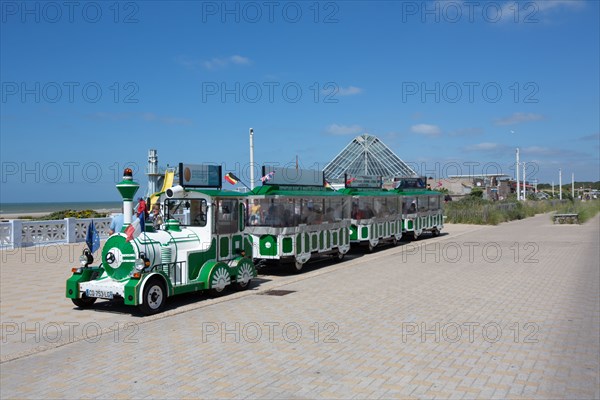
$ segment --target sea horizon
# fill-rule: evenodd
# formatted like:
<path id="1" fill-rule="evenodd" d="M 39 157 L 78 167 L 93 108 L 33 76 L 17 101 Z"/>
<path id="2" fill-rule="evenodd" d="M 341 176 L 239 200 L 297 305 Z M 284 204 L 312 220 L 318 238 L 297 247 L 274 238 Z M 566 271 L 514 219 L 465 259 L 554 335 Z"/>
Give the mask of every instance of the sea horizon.
<path id="1" fill-rule="evenodd" d="M 38 213 L 45 212 L 51 213 L 56 211 L 69 210 L 110 210 L 121 209 L 122 202 L 116 201 L 97 201 L 93 202 L 42 202 L 20 203 L 0 203 L 0 214 Z"/>

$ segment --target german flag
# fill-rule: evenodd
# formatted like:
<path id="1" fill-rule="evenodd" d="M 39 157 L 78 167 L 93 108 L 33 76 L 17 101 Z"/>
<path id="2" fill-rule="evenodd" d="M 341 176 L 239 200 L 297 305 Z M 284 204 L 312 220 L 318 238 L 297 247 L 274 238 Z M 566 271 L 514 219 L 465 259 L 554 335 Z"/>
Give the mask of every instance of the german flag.
<path id="1" fill-rule="evenodd" d="M 225 180 L 231 184 L 234 185 L 239 182 L 240 179 L 236 177 L 233 173 L 230 172 L 225 175 Z"/>

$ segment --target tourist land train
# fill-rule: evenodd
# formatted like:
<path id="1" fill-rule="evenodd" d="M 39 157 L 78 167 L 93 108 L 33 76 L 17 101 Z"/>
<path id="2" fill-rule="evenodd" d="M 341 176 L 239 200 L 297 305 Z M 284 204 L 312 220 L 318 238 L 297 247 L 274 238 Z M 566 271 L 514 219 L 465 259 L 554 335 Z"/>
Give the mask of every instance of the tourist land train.
<path id="1" fill-rule="evenodd" d="M 383 189 L 381 176 L 346 176 L 344 188 L 336 191 L 329 185 L 321 171 L 263 166 L 262 185 L 246 193 L 222 189 L 222 172 L 220 166 L 179 164 L 178 181 L 151 196 L 151 203 L 160 205 L 165 221 L 157 230 L 149 222 L 140 234 L 132 236 L 130 227 L 139 223 L 133 215 L 133 200 L 139 186 L 133 179 L 131 170 L 126 168 L 122 181 L 116 185 L 123 199 L 124 225 L 121 231 L 109 236 L 102 249 L 100 262 L 95 263 L 88 250 L 81 257 L 81 266 L 73 269 L 73 275 L 66 281 L 66 295 L 79 308 L 89 307 L 98 299 L 121 299 L 127 305 L 137 306 L 145 315 L 162 311 L 168 297 L 188 292 L 209 291 L 216 295 L 222 294 L 228 286 L 238 290 L 247 289 L 262 264 L 277 262 L 290 263 L 298 273 L 309 259 L 328 256 L 341 261 L 352 246 L 362 246 L 372 252 L 381 243 L 396 244 L 401 238 L 416 239 L 426 230 L 437 236 L 443 227 L 442 194 L 425 188 L 425 179 L 414 177 L 397 179 L 395 189 Z"/>

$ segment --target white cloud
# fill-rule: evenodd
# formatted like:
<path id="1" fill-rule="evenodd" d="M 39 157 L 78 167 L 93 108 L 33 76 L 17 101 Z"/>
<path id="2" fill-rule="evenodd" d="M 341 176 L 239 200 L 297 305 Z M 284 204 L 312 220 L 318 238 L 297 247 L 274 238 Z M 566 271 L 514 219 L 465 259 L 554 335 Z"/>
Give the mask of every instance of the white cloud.
<path id="1" fill-rule="evenodd" d="M 504 3 L 501 9 L 502 21 L 507 22 L 515 21 L 515 17 L 520 22 L 525 22 L 532 23 L 540 21 L 543 13 L 554 10 L 559 11 L 559 12 L 567 9 L 578 10 L 585 7 L 585 1 L 581 0 L 536 0 L 524 2 L 520 5 L 511 0 Z M 518 14 L 516 7 L 518 7 Z"/>
<path id="2" fill-rule="evenodd" d="M 514 125 L 519 124 L 525 122 L 536 121 L 544 119 L 544 116 L 540 114 L 530 113 L 523 113 L 519 112 L 517 113 L 513 113 L 510 117 L 499 118 L 495 120 L 495 124 L 501 126 L 510 125 Z"/>
<path id="3" fill-rule="evenodd" d="M 348 86 L 347 88 L 341 87 L 339 87 L 338 95 L 342 96 L 346 96 L 355 95 L 361 93 L 362 93 L 363 90 L 361 88 L 353 86 Z"/>
<path id="4" fill-rule="evenodd" d="M 544 0 L 542 1 L 538 0 L 534 2 L 537 7 L 538 11 L 545 11 L 553 9 L 562 7 L 566 8 L 577 9 L 583 8 L 585 6 L 585 2 L 580 0 Z"/>
<path id="5" fill-rule="evenodd" d="M 417 124 L 410 127 L 411 132 L 423 135 L 432 137 L 441 135 L 441 130 L 438 126 L 434 125 L 426 124 Z"/>
<path id="6" fill-rule="evenodd" d="M 230 65 L 249 65 L 253 63 L 249 58 L 239 55 L 233 55 L 226 57 L 216 57 L 209 60 L 197 60 L 189 59 L 185 57 L 178 57 L 177 60 L 178 63 L 183 66 L 190 69 L 194 69 L 200 67 L 205 69 L 212 70 L 226 67 Z"/>
<path id="7" fill-rule="evenodd" d="M 349 126 L 345 125 L 331 124 L 326 128 L 326 133 L 333 135 L 351 135 L 360 133 L 365 130 L 361 126 L 357 125 L 351 125 Z"/>

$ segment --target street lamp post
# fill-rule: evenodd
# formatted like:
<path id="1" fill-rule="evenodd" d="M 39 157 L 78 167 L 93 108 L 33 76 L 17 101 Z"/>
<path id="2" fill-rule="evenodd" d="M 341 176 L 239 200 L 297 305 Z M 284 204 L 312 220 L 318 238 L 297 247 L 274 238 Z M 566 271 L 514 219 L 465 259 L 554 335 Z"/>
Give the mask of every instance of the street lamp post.
<path id="1" fill-rule="evenodd" d="M 517 201 L 521 200 L 520 199 L 520 183 L 519 176 L 520 178 L 519 171 L 520 167 L 519 158 L 519 148 L 517 148 L 516 151 L 516 181 Z"/>
<path id="2" fill-rule="evenodd" d="M 562 171 L 563 170 L 559 169 L 559 200 L 562 200 Z"/>

